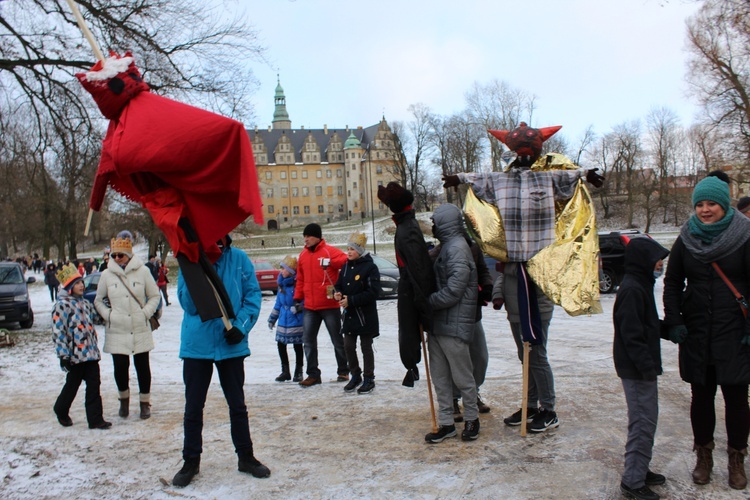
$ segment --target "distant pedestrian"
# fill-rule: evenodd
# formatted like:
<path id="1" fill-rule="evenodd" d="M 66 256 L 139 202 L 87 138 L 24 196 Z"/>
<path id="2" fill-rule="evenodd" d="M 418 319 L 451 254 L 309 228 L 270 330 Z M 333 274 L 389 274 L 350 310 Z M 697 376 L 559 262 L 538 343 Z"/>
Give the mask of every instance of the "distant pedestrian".
<path id="1" fill-rule="evenodd" d="M 54 303 L 57 299 L 59 286 L 60 284 L 58 279 L 56 275 L 57 269 L 56 265 L 53 263 L 49 263 L 44 274 L 44 282 L 48 287 L 50 295 L 51 301 Z"/>
<path id="2" fill-rule="evenodd" d="M 265 244 L 264 239 L 261 239 L 261 248 L 264 249 L 265 249 Z"/>
<path id="3" fill-rule="evenodd" d="M 292 248 L 296 247 L 294 237 L 291 237 L 291 246 Z"/>

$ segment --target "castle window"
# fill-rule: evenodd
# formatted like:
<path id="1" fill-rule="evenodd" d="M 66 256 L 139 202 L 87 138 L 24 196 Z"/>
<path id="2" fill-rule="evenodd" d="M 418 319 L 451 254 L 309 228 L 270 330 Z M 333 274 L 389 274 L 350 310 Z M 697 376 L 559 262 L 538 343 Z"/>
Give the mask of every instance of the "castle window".
<path id="1" fill-rule="evenodd" d="M 281 197 L 285 198 L 288 197 L 288 188 L 281 188 Z"/>
<path id="2" fill-rule="evenodd" d="M 290 174 L 291 178 L 293 179 L 297 179 L 297 171 L 291 171 Z"/>
<path id="3" fill-rule="evenodd" d="M 282 180 L 287 178 L 286 172 L 285 171 L 281 171 L 280 174 L 280 179 L 282 179 Z"/>
<path id="4" fill-rule="evenodd" d="M 293 209 L 293 214 L 295 215 L 299 215 L 299 208 L 298 206 L 294 206 Z"/>
<path id="5" fill-rule="evenodd" d="M 316 196 L 322 196 L 322 186 L 316 186 L 315 189 Z"/>
<path id="6" fill-rule="evenodd" d="M 310 206 L 306 206 L 308 205 L 304 206 L 304 214 L 310 214 Z"/>
<path id="7" fill-rule="evenodd" d="M 267 171 L 265 174 L 265 178 L 268 180 L 272 180 L 272 173 L 271 171 Z"/>

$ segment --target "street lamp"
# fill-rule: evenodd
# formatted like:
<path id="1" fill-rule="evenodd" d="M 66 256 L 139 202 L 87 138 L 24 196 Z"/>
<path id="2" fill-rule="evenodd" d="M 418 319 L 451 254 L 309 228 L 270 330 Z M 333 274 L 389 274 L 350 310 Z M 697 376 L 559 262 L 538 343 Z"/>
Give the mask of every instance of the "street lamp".
<path id="1" fill-rule="evenodd" d="M 373 254 L 377 254 L 376 243 L 375 229 L 374 208 L 374 200 L 372 180 L 371 166 L 370 155 L 370 143 L 368 143 L 366 150 L 360 162 L 365 162 L 365 157 L 366 155 L 368 170 L 368 187 L 370 203 L 371 212 L 372 232 Z"/>

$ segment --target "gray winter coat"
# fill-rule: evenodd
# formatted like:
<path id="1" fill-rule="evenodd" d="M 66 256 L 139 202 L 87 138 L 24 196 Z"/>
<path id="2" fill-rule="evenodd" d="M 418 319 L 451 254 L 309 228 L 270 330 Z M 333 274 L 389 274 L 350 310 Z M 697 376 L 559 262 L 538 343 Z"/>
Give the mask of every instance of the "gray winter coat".
<path id="1" fill-rule="evenodd" d="M 429 295 L 429 303 L 433 311 L 433 330 L 431 334 L 456 337 L 469 344 L 472 340 L 475 326 L 476 306 L 478 297 L 477 270 L 470 248 L 464 237 L 463 217 L 459 208 L 451 204 L 442 204 L 433 214 L 433 218 L 435 236 L 440 240 L 442 248 L 434 263 L 437 291 Z"/>

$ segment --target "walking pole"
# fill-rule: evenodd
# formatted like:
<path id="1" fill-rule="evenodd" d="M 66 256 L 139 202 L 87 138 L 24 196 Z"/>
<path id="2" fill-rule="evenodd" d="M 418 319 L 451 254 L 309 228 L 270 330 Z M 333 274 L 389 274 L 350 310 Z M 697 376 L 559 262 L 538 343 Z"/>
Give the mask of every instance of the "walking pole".
<path id="1" fill-rule="evenodd" d="M 521 436 L 525 438 L 527 434 L 528 392 L 528 366 L 530 347 L 530 343 L 524 340 L 523 345 L 522 378 L 522 392 L 521 425 Z"/>
<path id="2" fill-rule="evenodd" d="M 429 397 L 431 416 L 432 428 L 432 432 L 435 433 L 438 431 L 434 403 L 431 380 L 426 343 L 424 332 L 422 325 L 420 323 L 420 331 L 423 353 L 423 357 L 425 368 Z"/>

